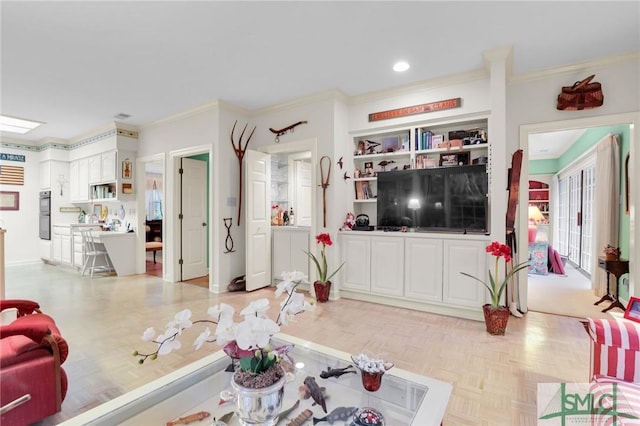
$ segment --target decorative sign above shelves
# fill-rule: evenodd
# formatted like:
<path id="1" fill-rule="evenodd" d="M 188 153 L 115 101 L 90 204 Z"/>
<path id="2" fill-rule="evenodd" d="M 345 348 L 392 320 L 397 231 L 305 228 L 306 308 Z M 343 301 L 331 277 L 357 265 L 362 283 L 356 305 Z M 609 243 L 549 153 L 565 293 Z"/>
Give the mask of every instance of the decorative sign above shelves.
<path id="1" fill-rule="evenodd" d="M 369 114 L 369 122 L 402 117 L 430 112 L 456 108 L 461 106 L 461 98 L 454 98 L 445 100 L 424 104 L 379 112 Z"/>

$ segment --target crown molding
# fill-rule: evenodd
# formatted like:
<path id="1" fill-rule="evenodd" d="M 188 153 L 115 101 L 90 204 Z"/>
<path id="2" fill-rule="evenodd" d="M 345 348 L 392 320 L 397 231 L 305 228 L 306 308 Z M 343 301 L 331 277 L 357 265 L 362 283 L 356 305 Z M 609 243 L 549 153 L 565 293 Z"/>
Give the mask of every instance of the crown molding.
<path id="1" fill-rule="evenodd" d="M 539 71 L 523 74 L 514 75 L 511 79 L 510 83 L 521 83 L 529 81 L 533 81 L 547 78 L 552 76 L 574 74 L 582 72 L 586 69 L 593 69 L 610 67 L 615 65 L 634 62 L 640 62 L 640 52 L 629 53 L 610 56 L 582 62 L 544 69 Z"/>
<path id="2" fill-rule="evenodd" d="M 252 110 L 248 113 L 251 117 L 276 112 L 306 105 L 312 103 L 327 100 L 341 100 L 346 101 L 348 98 L 343 92 L 337 89 L 331 89 L 295 99 L 274 105 L 262 108 Z"/>
<path id="3" fill-rule="evenodd" d="M 489 77 L 487 70 L 483 68 L 479 68 L 468 72 L 460 73 L 438 78 L 426 80 L 421 82 L 405 85 L 367 94 L 355 96 L 348 98 L 348 104 L 353 105 L 371 102 L 414 93 L 452 85 L 485 79 Z"/>
<path id="4" fill-rule="evenodd" d="M 205 104 L 183 111 L 176 113 L 140 126 L 140 130 L 142 131 L 148 128 L 163 124 L 169 123 L 177 120 L 200 114 L 203 112 L 210 110 L 217 110 L 219 107 L 219 101 L 215 99 L 215 101 Z"/>

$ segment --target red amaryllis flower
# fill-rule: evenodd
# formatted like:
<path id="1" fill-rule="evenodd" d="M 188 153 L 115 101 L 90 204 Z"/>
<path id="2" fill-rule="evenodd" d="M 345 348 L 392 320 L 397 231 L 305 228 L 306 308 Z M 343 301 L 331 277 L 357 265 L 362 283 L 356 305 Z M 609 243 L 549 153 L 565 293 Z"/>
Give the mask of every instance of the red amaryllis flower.
<path id="1" fill-rule="evenodd" d="M 332 241 L 329 233 L 322 233 L 316 236 L 317 243 L 320 243 L 324 245 L 330 246 L 332 245 Z"/>
<path id="2" fill-rule="evenodd" d="M 511 248 L 507 245 L 495 241 L 486 246 L 485 251 L 496 257 L 495 262 L 495 276 L 489 269 L 489 284 L 482 280 L 469 274 L 462 272 L 460 273 L 482 283 L 489 291 L 491 298 L 491 303 L 493 307 L 497 308 L 500 302 L 501 296 L 509 280 L 514 274 L 523 269 L 528 267 L 528 262 L 524 262 L 521 264 L 515 266 L 506 274 L 504 279 L 501 283 L 497 281 L 499 270 L 499 260 L 502 256 L 507 264 L 512 261 L 511 252 Z"/>
<path id="3" fill-rule="evenodd" d="M 321 233 L 316 236 L 316 240 L 318 244 L 322 244 L 321 255 L 321 259 L 319 260 L 311 253 L 307 251 L 304 252 L 312 259 L 315 264 L 316 268 L 318 272 L 318 281 L 324 283 L 330 280 L 340 269 L 344 265 L 344 261 L 332 274 L 328 274 L 328 269 L 325 248 L 326 250 L 326 246 L 330 246 L 333 244 L 329 233 Z"/>

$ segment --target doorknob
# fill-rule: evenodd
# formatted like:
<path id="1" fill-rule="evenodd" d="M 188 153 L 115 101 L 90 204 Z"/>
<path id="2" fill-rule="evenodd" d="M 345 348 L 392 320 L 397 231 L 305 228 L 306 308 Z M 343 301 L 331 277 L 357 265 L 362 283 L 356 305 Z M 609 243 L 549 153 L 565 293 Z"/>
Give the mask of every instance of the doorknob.
<path id="1" fill-rule="evenodd" d="M 207 226 L 207 225 L 204 221 L 202 224 L 203 227 Z"/>

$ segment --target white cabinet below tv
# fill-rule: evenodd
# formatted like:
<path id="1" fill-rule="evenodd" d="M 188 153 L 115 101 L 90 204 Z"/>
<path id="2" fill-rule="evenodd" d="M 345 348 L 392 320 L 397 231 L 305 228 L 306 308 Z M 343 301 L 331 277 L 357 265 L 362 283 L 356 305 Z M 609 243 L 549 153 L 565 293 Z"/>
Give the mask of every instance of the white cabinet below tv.
<path id="1" fill-rule="evenodd" d="M 485 248 L 489 241 L 486 235 L 383 232 L 378 231 L 366 232 L 351 231 L 339 233 L 341 260 L 346 262 L 341 274 L 339 293 L 341 297 L 419 310 L 474 320 L 482 320 L 482 305 L 487 301 L 484 287 L 476 281 L 459 273 L 465 272 L 481 278 L 487 275 L 487 260 Z"/>

